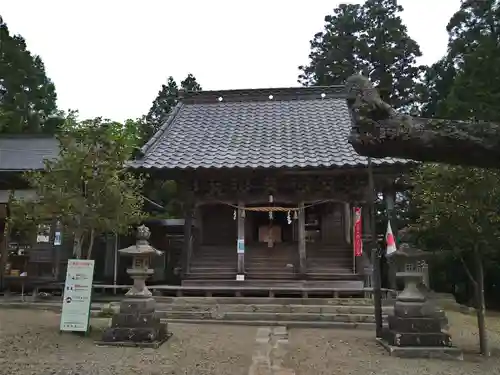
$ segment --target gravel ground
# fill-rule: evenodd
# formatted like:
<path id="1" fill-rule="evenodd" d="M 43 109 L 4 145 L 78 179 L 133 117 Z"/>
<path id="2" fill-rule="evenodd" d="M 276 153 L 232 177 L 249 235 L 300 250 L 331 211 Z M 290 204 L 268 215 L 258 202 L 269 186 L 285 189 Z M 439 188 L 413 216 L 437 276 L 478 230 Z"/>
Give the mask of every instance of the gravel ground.
<path id="1" fill-rule="evenodd" d="M 62 374 L 83 375 L 97 374 L 102 375 L 114 374 L 127 375 L 191 374 L 202 375 L 248 375 L 255 348 L 257 328 L 251 327 L 171 324 L 170 328 L 174 336 L 157 350 L 149 349 L 96 347 L 92 341 L 100 337 L 99 329 L 108 324 L 106 319 L 95 319 L 92 323 L 97 329 L 87 338 L 71 334 L 58 334 L 59 316 L 52 312 L 29 310 L 12 310 L 0 309 L 0 375 Z M 449 313 L 452 336 L 456 344 L 466 351 L 465 361 L 421 360 L 400 359 L 391 357 L 374 342 L 373 332 L 357 330 L 289 329 L 289 345 L 283 366 L 291 370 L 285 374 L 306 375 L 388 374 L 393 375 L 449 375 L 500 374 L 500 317 L 488 318 L 489 338 L 493 357 L 485 359 L 473 353 L 477 350 L 477 336 L 474 317 L 457 313 Z"/>
<path id="2" fill-rule="evenodd" d="M 113 374 L 128 375 L 192 374 L 201 375 L 247 375 L 251 363 L 256 331 L 255 327 L 247 327 L 170 324 L 169 328 L 174 336 L 157 350 L 151 349 L 96 347 L 92 341 L 100 337 L 99 330 L 94 330 L 91 336 L 86 338 L 69 333 L 58 335 L 59 316 L 51 312 L 27 310 L 2 310 L 0 312 L 0 375 L 44 375 L 57 374 L 88 375 L 92 374 L 107 375 Z M 107 319 L 94 319 L 92 325 L 101 328 L 107 324 Z"/>
<path id="3" fill-rule="evenodd" d="M 367 375 L 371 374 L 384 375 L 446 375 L 500 374 L 500 318 L 488 318 L 489 339 L 492 356 L 486 359 L 477 355 L 478 347 L 477 331 L 475 317 L 451 312 L 447 314 L 450 322 L 450 329 L 454 343 L 465 351 L 464 362 L 441 360 L 403 359 L 390 357 L 384 349 L 375 343 L 372 332 L 345 330 L 295 329 L 290 331 L 289 342 L 289 350 L 285 362 L 286 367 L 295 369 L 297 375 L 355 375 Z"/>

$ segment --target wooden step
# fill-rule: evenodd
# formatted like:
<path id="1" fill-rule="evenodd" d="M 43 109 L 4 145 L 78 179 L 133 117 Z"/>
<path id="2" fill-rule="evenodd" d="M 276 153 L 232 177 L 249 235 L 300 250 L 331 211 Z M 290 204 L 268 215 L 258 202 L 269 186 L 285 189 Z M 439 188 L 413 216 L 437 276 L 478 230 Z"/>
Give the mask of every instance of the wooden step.
<path id="1" fill-rule="evenodd" d="M 360 280 L 364 277 L 363 276 L 359 274 L 349 273 L 323 273 L 307 272 L 307 275 L 308 279 L 313 280 Z"/>
<path id="2" fill-rule="evenodd" d="M 249 279 L 242 281 L 224 279 L 220 279 L 200 280 L 183 280 L 181 285 L 192 287 L 196 286 L 201 287 L 209 285 L 216 287 L 240 288 L 244 289 L 246 287 L 267 289 L 272 288 L 294 288 L 298 290 L 310 288 L 333 289 L 337 288 L 346 289 L 357 289 L 361 290 L 363 287 L 363 282 L 353 278 L 349 279 L 329 280 L 320 281 L 288 280 L 264 279 L 255 280 Z"/>
<path id="3" fill-rule="evenodd" d="M 323 274 L 327 275 L 329 274 L 344 273 L 353 273 L 353 272 L 352 268 L 334 267 L 336 268 L 323 268 L 317 269 L 308 267 L 307 270 L 308 273 L 318 274 Z"/>
<path id="4" fill-rule="evenodd" d="M 297 279 L 296 275 L 294 274 L 278 273 L 257 273 L 247 272 L 245 276 L 246 280 L 258 280 L 263 279 L 263 280 L 267 279 L 276 280 L 292 280 Z"/>
<path id="5" fill-rule="evenodd" d="M 189 272 L 186 276 L 186 278 L 191 279 L 236 279 L 236 272 L 218 272 L 214 273 L 210 272 Z"/>
<path id="6" fill-rule="evenodd" d="M 238 268 L 234 267 L 222 266 L 219 265 L 218 267 L 207 267 L 191 266 L 189 267 L 190 271 L 190 272 L 207 273 L 214 273 L 218 272 L 227 273 L 236 272 L 234 271 Z"/>
<path id="7" fill-rule="evenodd" d="M 251 280 L 246 279 L 243 281 L 232 280 L 210 279 L 209 282 L 201 280 L 183 280 L 182 285 L 185 286 L 203 286 L 209 284 L 216 287 L 239 287 L 243 288 L 246 287 L 261 288 L 265 289 L 271 287 L 294 288 L 299 289 L 303 287 L 303 281 L 295 281 L 291 280 L 283 281 L 273 279 L 269 279 Z"/>

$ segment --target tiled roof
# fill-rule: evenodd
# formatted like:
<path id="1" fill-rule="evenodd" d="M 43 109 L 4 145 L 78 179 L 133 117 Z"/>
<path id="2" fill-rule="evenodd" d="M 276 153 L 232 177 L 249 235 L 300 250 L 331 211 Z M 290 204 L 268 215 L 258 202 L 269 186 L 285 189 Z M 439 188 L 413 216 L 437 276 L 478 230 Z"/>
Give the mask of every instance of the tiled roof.
<path id="1" fill-rule="evenodd" d="M 186 94 L 177 105 L 162 127 L 142 149 L 142 157 L 132 162 L 131 166 L 135 168 L 170 169 L 223 168 L 282 168 L 351 167 L 367 165 L 367 158 L 357 154 L 347 140 L 351 126 L 351 116 L 342 86 L 330 87 L 309 87 L 285 89 L 274 89 L 211 91 Z M 373 159 L 374 164 L 385 165 L 406 162 L 400 159 Z"/>
<path id="2" fill-rule="evenodd" d="M 44 169 L 44 160 L 55 158 L 59 155 L 59 146 L 58 141 L 54 138 L 20 136 L 18 137 L 0 137 L 0 171 L 16 171 L 39 170 Z"/>

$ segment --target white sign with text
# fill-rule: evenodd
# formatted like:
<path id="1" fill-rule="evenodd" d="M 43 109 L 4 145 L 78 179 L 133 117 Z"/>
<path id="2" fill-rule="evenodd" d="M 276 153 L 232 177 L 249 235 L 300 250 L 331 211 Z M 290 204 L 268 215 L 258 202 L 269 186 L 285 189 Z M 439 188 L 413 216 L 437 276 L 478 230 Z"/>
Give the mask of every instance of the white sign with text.
<path id="1" fill-rule="evenodd" d="M 60 331 L 66 331 L 87 332 L 89 328 L 92 286 L 94 269 L 94 260 L 69 259 L 68 264 L 63 299 L 62 311 L 60 325 Z"/>

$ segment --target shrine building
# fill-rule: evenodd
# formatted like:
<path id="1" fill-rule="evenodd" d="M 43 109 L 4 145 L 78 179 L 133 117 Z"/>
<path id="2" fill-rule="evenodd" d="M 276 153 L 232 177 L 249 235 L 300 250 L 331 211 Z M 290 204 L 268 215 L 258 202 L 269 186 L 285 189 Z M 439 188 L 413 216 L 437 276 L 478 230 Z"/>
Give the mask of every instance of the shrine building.
<path id="1" fill-rule="evenodd" d="M 355 207 L 364 207 L 373 196 L 368 191 L 367 158 L 358 155 L 347 141 L 351 126 L 352 116 L 343 86 L 188 92 L 183 94 L 175 108 L 158 131 L 141 150 L 141 155 L 131 163 L 133 168 L 149 173 L 151 178 L 176 181 L 185 207 L 184 242 L 180 265 L 183 286 L 210 285 L 268 285 L 292 283 L 332 285 L 363 288 L 363 257 L 355 257 L 353 249 L 353 213 Z M 375 183 L 378 191 L 386 190 L 407 167 L 405 159 L 373 159 Z M 362 210 L 364 233 L 369 227 L 367 211 Z"/>

